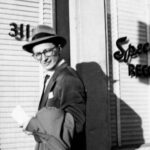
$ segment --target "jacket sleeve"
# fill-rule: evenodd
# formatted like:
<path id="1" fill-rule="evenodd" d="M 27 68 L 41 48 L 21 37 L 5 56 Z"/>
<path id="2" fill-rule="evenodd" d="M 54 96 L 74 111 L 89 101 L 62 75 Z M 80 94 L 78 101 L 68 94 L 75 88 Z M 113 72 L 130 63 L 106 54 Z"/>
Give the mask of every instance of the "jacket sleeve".
<path id="1" fill-rule="evenodd" d="M 61 83 L 62 84 L 61 87 L 60 105 L 61 109 L 65 110 L 67 112 L 71 113 L 74 119 L 75 123 L 75 132 L 79 133 L 80 132 L 82 131 L 85 123 L 85 98 L 86 100 L 85 90 L 83 85 L 81 81 L 78 77 L 69 75 L 66 76 L 65 75 Z"/>
<path id="2" fill-rule="evenodd" d="M 35 141 L 39 143 L 42 142 L 40 138 L 40 137 L 35 134 L 32 133 L 37 132 L 44 133 L 44 129 L 43 128 L 36 117 L 32 117 L 28 124 L 27 123 L 26 128 L 24 127 L 25 132 L 29 133 L 27 132 L 31 133 L 30 132 L 33 134 Z"/>
<path id="3" fill-rule="evenodd" d="M 28 124 L 29 125 L 27 125 L 25 130 L 29 131 L 30 132 L 39 131 L 40 132 L 44 132 L 44 130 L 42 126 L 40 124 L 37 118 L 36 117 L 32 117 Z"/>

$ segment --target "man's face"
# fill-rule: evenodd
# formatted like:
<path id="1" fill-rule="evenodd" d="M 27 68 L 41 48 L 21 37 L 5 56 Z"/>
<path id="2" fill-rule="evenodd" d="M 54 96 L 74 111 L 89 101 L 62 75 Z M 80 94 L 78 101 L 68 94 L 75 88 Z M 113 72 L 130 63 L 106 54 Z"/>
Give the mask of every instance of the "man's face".
<path id="1" fill-rule="evenodd" d="M 60 57 L 59 54 L 59 48 L 57 47 L 52 43 L 41 43 L 43 44 L 39 44 L 33 47 L 33 55 L 41 64 L 44 69 L 48 71 L 48 70 L 52 70 L 55 69 L 56 66 L 58 62 Z"/>

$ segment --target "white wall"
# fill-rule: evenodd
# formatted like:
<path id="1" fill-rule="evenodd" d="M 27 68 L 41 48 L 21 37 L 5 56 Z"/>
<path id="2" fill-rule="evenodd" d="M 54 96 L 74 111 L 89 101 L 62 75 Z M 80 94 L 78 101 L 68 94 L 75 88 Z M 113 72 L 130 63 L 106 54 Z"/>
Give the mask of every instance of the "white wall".
<path id="1" fill-rule="evenodd" d="M 106 44 L 105 33 L 104 4 L 104 0 L 71 0 L 70 2 L 69 0 L 70 6 L 70 34 L 70 42 L 71 64 L 74 68 L 77 63 L 84 62 L 89 62 L 94 61 L 101 65 L 102 68 L 105 73 L 106 71 Z"/>

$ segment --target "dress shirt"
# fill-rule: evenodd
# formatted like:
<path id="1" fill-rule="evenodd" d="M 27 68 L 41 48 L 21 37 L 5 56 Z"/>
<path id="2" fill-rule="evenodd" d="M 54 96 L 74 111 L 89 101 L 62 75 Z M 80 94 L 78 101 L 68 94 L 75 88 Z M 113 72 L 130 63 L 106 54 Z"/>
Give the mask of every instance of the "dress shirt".
<path id="1" fill-rule="evenodd" d="M 43 90 L 45 90 L 49 82 L 55 71 L 56 70 L 51 70 L 49 71 L 44 71 L 44 80 L 47 74 L 48 76 L 49 74 L 49 77 L 46 82 L 45 85 L 45 89 Z M 63 59 L 57 64 L 56 69 L 58 67 L 66 61 Z"/>

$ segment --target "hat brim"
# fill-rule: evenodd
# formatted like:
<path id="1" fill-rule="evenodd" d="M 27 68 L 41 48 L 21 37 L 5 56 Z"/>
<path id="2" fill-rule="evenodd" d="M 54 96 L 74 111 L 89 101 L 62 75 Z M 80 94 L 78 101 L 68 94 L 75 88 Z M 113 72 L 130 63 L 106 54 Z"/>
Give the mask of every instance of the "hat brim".
<path id="1" fill-rule="evenodd" d="M 28 43 L 24 45 L 23 44 L 23 49 L 28 52 L 31 53 L 33 53 L 33 48 L 34 46 L 42 43 L 49 42 L 53 43 L 58 46 L 59 44 L 62 48 L 63 47 L 66 45 L 66 39 L 60 36 L 48 36 L 46 37 L 42 37 L 44 38 L 37 39 Z"/>

